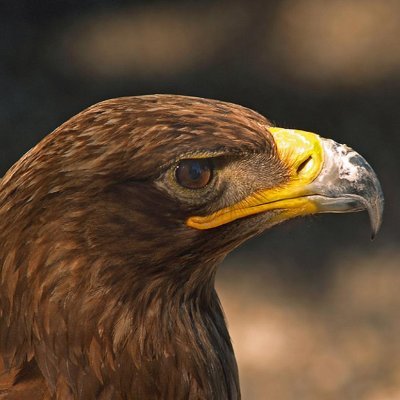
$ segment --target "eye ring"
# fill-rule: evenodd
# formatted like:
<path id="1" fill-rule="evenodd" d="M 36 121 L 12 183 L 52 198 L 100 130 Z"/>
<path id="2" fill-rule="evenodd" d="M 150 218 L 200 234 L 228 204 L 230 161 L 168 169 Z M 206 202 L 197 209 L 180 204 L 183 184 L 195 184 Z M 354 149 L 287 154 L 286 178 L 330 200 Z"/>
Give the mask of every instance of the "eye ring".
<path id="1" fill-rule="evenodd" d="M 180 161 L 177 166 L 175 172 L 175 176 L 177 183 L 181 186 L 185 188 L 192 189 L 200 189 L 205 187 L 209 184 L 212 179 L 213 175 L 213 167 L 211 159 L 186 159 Z"/>

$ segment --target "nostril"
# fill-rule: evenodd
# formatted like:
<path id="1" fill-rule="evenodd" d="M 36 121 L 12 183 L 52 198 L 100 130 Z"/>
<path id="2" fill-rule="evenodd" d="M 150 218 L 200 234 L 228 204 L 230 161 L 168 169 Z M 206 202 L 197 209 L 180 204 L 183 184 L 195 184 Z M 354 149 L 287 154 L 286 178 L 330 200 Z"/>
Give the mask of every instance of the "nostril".
<path id="1" fill-rule="evenodd" d="M 305 159 L 298 167 L 297 170 L 297 174 L 300 174 L 306 170 L 312 165 L 312 162 L 313 160 L 311 155 Z"/>

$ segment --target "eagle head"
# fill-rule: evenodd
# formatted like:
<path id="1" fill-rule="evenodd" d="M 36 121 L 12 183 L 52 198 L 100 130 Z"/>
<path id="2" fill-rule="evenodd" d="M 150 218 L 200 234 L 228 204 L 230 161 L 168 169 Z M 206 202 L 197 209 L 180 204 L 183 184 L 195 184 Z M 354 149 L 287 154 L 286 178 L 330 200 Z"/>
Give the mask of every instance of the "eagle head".
<path id="1" fill-rule="evenodd" d="M 152 399 L 179 398 L 240 398 L 235 359 L 214 285 L 216 266 L 227 253 L 251 237 L 290 218 L 318 213 L 368 210 L 374 235 L 380 226 L 383 203 L 382 191 L 375 174 L 364 158 L 351 149 L 309 132 L 275 127 L 266 118 L 247 108 L 219 101 L 174 95 L 152 95 L 108 100 L 90 107 L 61 125 L 16 163 L 0 182 L 0 352 L 5 371 L 21 371 L 34 365 L 45 389 L 58 398 L 140 398 Z"/>

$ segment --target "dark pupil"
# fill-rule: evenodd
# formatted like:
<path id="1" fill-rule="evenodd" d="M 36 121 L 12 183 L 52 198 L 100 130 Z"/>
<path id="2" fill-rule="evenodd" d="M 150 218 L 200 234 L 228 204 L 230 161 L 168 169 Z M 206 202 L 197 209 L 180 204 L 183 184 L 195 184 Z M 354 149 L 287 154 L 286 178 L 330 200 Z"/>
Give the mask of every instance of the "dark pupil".
<path id="1" fill-rule="evenodd" d="M 206 186 L 210 181 L 212 177 L 211 162 L 207 159 L 200 159 L 198 160 L 182 160 L 178 165 L 176 171 L 176 178 L 178 183 L 182 186 L 187 188 L 196 189 L 202 188 Z"/>
<path id="2" fill-rule="evenodd" d="M 200 179 L 203 171 L 206 166 L 202 165 L 198 162 L 192 162 L 190 166 L 189 167 L 189 174 L 190 178 L 194 181 L 196 181 Z"/>

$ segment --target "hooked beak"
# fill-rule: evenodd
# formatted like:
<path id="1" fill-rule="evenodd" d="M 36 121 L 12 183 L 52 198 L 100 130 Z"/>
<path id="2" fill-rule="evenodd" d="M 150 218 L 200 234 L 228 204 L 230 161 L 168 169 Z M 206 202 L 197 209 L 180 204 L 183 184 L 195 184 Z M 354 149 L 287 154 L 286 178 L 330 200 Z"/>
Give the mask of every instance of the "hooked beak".
<path id="1" fill-rule="evenodd" d="M 321 140 L 325 155 L 323 168 L 317 178 L 309 185 L 308 190 L 315 195 L 311 196 L 313 200 L 318 206 L 318 213 L 340 213 L 353 212 L 367 210 L 369 215 L 371 227 L 371 237 L 374 238 L 381 226 L 384 202 L 382 190 L 376 174 L 366 160 L 359 154 L 345 145 L 338 144 L 332 140 L 322 139 Z"/>
<path id="2" fill-rule="evenodd" d="M 258 191 L 239 202 L 206 216 L 192 216 L 187 221 L 188 226 L 198 229 L 209 229 L 228 223 L 237 219 L 271 210 L 281 211 L 271 217 L 272 225 L 294 217 L 320 213 L 343 213 L 367 210 L 370 218 L 373 239 L 381 225 L 384 201 L 380 184 L 374 171 L 363 157 L 347 146 L 343 145 L 309 132 L 274 127 L 269 129 L 277 146 L 278 154 L 289 170 L 290 177 L 288 181 L 280 187 Z"/>

